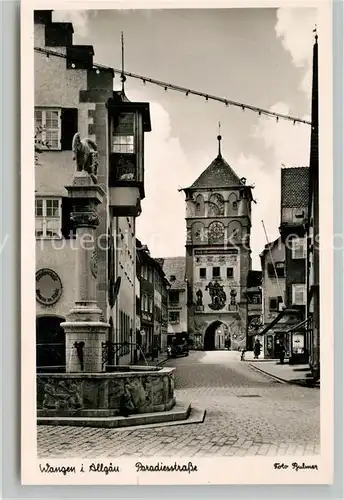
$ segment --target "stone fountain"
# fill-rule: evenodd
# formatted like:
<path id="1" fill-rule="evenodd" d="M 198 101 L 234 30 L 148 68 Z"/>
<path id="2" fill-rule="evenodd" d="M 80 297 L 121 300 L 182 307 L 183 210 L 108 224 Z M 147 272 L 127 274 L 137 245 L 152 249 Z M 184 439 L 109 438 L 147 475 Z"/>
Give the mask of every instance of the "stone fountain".
<path id="1" fill-rule="evenodd" d="M 102 203 L 105 192 L 97 183 L 97 151 L 94 142 L 75 137 L 73 143 L 77 166 L 72 185 L 66 187 L 73 206 L 71 216 L 76 232 L 75 303 L 62 326 L 65 332 L 66 348 L 66 373 L 51 373 L 37 374 L 37 424 L 106 427 L 115 427 L 171 421 L 182 421 L 188 419 L 192 405 L 177 405 L 174 394 L 174 368 L 162 368 L 142 366 L 119 367 L 114 373 L 105 372 L 103 364 L 103 350 L 108 338 L 109 324 L 101 321 L 102 311 L 97 307 L 96 292 L 96 273 L 92 271 L 96 261 L 95 231 L 99 221 L 96 206 Z"/>

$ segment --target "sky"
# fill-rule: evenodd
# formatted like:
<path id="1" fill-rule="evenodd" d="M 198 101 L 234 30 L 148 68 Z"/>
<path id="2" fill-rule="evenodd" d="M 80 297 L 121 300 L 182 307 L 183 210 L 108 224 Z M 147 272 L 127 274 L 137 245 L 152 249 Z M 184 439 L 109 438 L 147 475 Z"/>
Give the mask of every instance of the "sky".
<path id="1" fill-rule="evenodd" d="M 221 97 L 303 118 L 310 120 L 312 51 L 317 13 L 315 9 L 296 8 L 264 9 L 243 8 L 239 9 L 214 9 L 55 11 L 52 20 L 74 22 L 74 44 L 94 45 L 94 62 L 116 68 L 121 67 L 121 30 L 124 34 L 126 71 Z M 260 269 L 259 254 L 267 242 L 262 223 L 264 221 L 269 242 L 277 238 L 280 218 L 280 179 L 282 167 L 309 166 L 310 126 L 273 119 L 195 96 L 183 94 L 128 78 L 125 85 L 126 94 L 131 101 L 144 101 L 150 103 L 152 131 L 145 136 L 145 198 L 142 203 L 142 213 L 137 220 L 137 237 L 148 245 L 153 257 L 185 255 L 185 195 L 177 190 L 191 184 L 217 155 L 218 122 L 221 122 L 222 155 L 240 177 L 245 177 L 248 184 L 254 184 L 253 196 L 257 203 L 252 206 L 251 248 L 253 269 Z M 119 89 L 122 83 L 116 75 L 113 88 Z"/>

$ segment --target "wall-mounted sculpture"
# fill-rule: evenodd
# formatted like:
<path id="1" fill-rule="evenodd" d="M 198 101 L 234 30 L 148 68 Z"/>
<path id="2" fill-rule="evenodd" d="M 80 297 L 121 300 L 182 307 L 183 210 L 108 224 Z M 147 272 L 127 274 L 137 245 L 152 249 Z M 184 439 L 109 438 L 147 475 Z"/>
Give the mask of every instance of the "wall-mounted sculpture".
<path id="1" fill-rule="evenodd" d="M 209 294 L 211 299 L 211 303 L 209 305 L 210 308 L 214 310 L 220 310 L 224 308 L 225 307 L 226 299 L 226 293 L 225 293 L 222 285 L 215 281 L 216 282 L 211 282 L 207 285 L 205 289 L 209 290 Z"/>

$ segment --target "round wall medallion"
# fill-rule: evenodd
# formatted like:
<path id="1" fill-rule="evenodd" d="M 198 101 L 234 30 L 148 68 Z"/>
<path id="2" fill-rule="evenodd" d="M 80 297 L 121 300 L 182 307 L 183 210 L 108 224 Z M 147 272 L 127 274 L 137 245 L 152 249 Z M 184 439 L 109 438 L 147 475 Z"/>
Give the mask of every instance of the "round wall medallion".
<path id="1" fill-rule="evenodd" d="M 36 272 L 36 297 L 37 301 L 44 305 L 48 305 L 47 306 L 55 304 L 60 298 L 62 294 L 62 283 L 60 278 L 56 272 L 50 269 L 44 268 Z"/>
<path id="2" fill-rule="evenodd" d="M 94 278 L 97 278 L 98 269 L 97 260 L 97 253 L 98 252 L 94 251 L 91 257 L 90 262 L 90 266 L 92 274 Z"/>

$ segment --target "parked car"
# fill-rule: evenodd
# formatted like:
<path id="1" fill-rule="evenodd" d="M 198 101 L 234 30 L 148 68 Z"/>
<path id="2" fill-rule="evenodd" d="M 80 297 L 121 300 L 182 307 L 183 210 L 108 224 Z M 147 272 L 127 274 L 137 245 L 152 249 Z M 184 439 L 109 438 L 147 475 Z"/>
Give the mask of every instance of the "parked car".
<path id="1" fill-rule="evenodd" d="M 189 347 L 187 343 L 188 342 L 185 342 L 180 344 L 174 343 L 172 344 L 167 347 L 167 353 L 168 357 L 187 356 L 189 355 Z"/>

